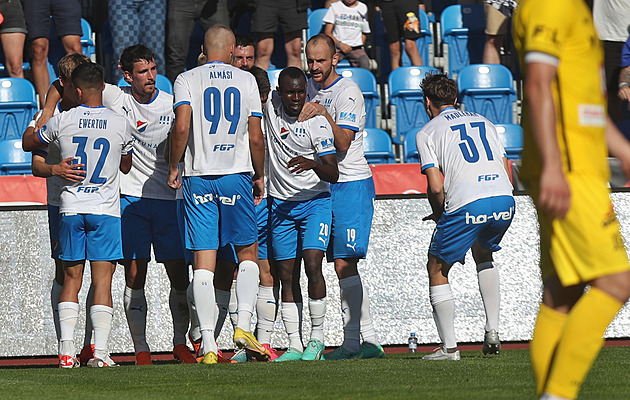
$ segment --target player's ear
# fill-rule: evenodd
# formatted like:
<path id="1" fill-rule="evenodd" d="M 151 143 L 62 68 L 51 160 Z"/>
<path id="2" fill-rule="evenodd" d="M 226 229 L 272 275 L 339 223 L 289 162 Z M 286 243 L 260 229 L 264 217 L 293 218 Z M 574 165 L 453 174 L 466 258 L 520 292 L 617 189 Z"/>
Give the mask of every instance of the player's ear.
<path id="1" fill-rule="evenodd" d="M 337 52 L 334 53 L 332 60 L 332 66 L 335 67 L 336 67 L 339 61 L 339 53 Z"/>

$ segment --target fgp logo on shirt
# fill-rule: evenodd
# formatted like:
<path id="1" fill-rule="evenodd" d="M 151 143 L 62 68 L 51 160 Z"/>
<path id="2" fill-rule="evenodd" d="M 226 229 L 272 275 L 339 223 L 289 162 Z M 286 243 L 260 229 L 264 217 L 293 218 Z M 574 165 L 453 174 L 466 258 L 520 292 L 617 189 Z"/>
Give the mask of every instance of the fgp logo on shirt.
<path id="1" fill-rule="evenodd" d="M 137 122 L 137 131 L 141 133 L 145 131 L 148 125 L 148 122 L 138 121 Z"/>
<path id="2" fill-rule="evenodd" d="M 340 115 L 340 120 L 345 121 L 356 122 L 356 114 L 352 113 L 345 112 L 341 112 Z"/>
<path id="3" fill-rule="evenodd" d="M 228 152 L 236 146 L 233 144 L 218 144 L 216 145 L 215 145 L 213 150 L 214 152 L 218 151 L 223 152 Z"/>
<path id="4" fill-rule="evenodd" d="M 331 138 L 330 138 L 323 140 L 321 143 L 322 148 L 325 150 L 333 147 L 333 139 Z"/>

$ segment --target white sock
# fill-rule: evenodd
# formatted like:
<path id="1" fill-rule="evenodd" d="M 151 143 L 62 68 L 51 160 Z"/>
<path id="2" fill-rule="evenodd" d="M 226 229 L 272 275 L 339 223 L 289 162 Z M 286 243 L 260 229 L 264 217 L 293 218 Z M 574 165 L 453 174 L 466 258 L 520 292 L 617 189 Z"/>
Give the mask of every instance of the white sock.
<path id="1" fill-rule="evenodd" d="M 326 299 L 325 297 L 321 299 L 309 299 L 309 308 L 312 326 L 311 334 L 310 339 L 317 339 L 324 342 L 324 323 L 326 311 Z"/>
<path id="2" fill-rule="evenodd" d="M 124 306 L 126 317 L 134 346 L 135 352 L 136 354 L 144 351 L 149 352 L 150 350 L 146 338 L 146 329 L 147 307 L 146 298 L 144 293 L 144 289 L 132 289 L 126 286 L 125 285 L 124 296 Z"/>
<path id="3" fill-rule="evenodd" d="M 362 284 L 363 295 L 362 300 L 360 321 L 360 325 L 361 335 L 364 341 L 370 343 L 375 344 L 379 344 L 371 315 L 370 306 L 370 300 L 367 287 Z"/>
<path id="4" fill-rule="evenodd" d="M 454 300 L 450 286 L 450 284 L 442 284 L 444 285 L 430 286 L 430 300 L 435 314 L 439 318 L 435 318 L 436 326 L 439 326 L 438 331 L 440 332 L 443 339 L 443 344 L 445 348 L 449 349 L 458 347 L 457 346 L 454 329 Z"/>
<path id="5" fill-rule="evenodd" d="M 79 307 L 78 303 L 70 302 L 60 302 L 58 305 L 58 309 L 60 329 L 59 351 L 59 355 L 69 355 L 76 358 L 76 353 L 74 343 L 74 332 L 77 322 L 79 314 Z"/>
<path id="6" fill-rule="evenodd" d="M 231 322 L 233 328 L 236 328 L 238 320 L 238 307 L 236 291 L 236 280 L 233 280 L 230 290 L 230 298 L 228 310 Z"/>
<path id="7" fill-rule="evenodd" d="M 270 344 L 271 336 L 273 330 L 277 312 L 278 291 L 279 287 L 273 287 L 259 286 L 256 305 L 257 319 L 257 338 L 260 344 Z"/>
<path id="8" fill-rule="evenodd" d="M 113 308 L 105 305 L 92 305 L 89 314 L 90 314 L 94 330 L 94 357 L 99 358 L 103 360 L 107 358 L 108 354 L 108 340 L 111 329 L 113 314 Z"/>
<path id="9" fill-rule="evenodd" d="M 86 316 L 84 338 L 84 342 L 83 346 L 90 346 L 92 343 L 93 326 L 90 314 L 91 313 L 86 311 Z M 88 292 L 86 299 L 86 305 L 85 309 L 89 311 L 93 303 L 94 295 L 94 287 L 91 283 Z"/>
<path id="10" fill-rule="evenodd" d="M 281 306 L 282 312 L 282 319 L 290 342 L 289 347 L 301 351 L 304 349 L 302 341 L 302 313 L 303 305 L 302 303 L 282 302 Z"/>
<path id="11" fill-rule="evenodd" d="M 484 305 L 486 320 L 485 330 L 489 331 L 493 329 L 498 331 L 499 323 L 500 301 L 499 276 L 498 268 L 491 262 L 485 262 L 477 265 L 479 288 Z"/>
<path id="12" fill-rule="evenodd" d="M 343 326 L 344 334 L 344 340 L 342 345 L 346 350 L 357 353 L 360 349 L 360 321 L 363 296 L 363 292 L 361 280 L 359 275 L 355 275 L 339 280 Z"/>
<path id="13" fill-rule="evenodd" d="M 239 269 L 236 281 L 236 288 L 238 308 L 238 318 L 237 327 L 247 332 L 251 332 L 251 322 L 256 301 L 259 282 L 259 268 L 256 262 L 248 260 L 239 263 Z"/>
<path id="14" fill-rule="evenodd" d="M 53 314 L 53 319 L 57 340 L 59 342 L 61 334 L 60 330 L 58 308 L 59 300 L 63 286 L 58 284 L 57 280 L 53 278 L 52 284 L 50 296 L 51 296 L 51 303 Z"/>
<path id="15" fill-rule="evenodd" d="M 214 336 L 214 330 L 216 322 L 215 317 L 215 311 L 216 307 L 214 285 L 213 287 L 214 273 L 208 270 L 202 269 L 198 269 L 194 271 L 193 290 L 199 323 L 199 327 L 202 337 L 202 345 L 206 353 L 211 351 L 217 354 L 217 345 Z"/>
<path id="16" fill-rule="evenodd" d="M 231 292 L 218 289 L 215 289 L 215 296 L 217 308 L 216 309 L 217 320 L 215 326 L 215 341 L 220 334 L 226 319 L 228 312 L 230 302 L 231 298 Z"/>
<path id="17" fill-rule="evenodd" d="M 187 301 L 187 296 L 186 291 L 179 291 L 172 287 L 171 288 L 169 298 L 169 307 L 171 312 L 173 323 L 173 347 L 182 344 L 186 344 L 186 334 L 188 330 L 190 320 L 189 315 L 189 311 Z"/>
<path id="18" fill-rule="evenodd" d="M 199 320 L 198 320 L 196 307 L 194 301 L 193 286 L 193 282 L 190 282 L 186 292 L 187 300 L 189 309 L 190 323 L 190 327 L 189 334 L 192 340 L 195 341 L 199 340 L 201 338 L 201 334 L 199 330 Z"/>

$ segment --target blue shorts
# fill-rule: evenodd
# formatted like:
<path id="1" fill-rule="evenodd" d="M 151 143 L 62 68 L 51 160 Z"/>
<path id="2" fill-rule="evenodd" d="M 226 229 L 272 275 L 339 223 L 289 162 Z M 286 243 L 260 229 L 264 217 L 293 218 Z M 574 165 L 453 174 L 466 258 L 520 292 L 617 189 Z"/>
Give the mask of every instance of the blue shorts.
<path id="1" fill-rule="evenodd" d="M 365 258 L 367 254 L 369 239 L 374 211 L 375 190 L 373 178 L 371 177 L 363 180 L 338 183 L 330 185 L 332 204 L 332 233 L 331 244 L 328 249 L 327 260 L 330 262 L 336 259 Z"/>
<path id="2" fill-rule="evenodd" d="M 499 243 L 512 222 L 515 209 L 515 203 L 512 196 L 498 196 L 480 199 L 466 205 L 451 213 L 443 213 L 435 228 L 429 249 L 429 253 L 452 265 L 456 262 L 464 263 L 466 253 L 477 240 L 482 249 L 493 252 L 500 250 Z"/>
<path id="3" fill-rule="evenodd" d="M 121 218 L 123 249 L 124 260 L 145 259 L 151 259 L 151 244 L 158 262 L 184 258 L 177 219 L 177 202 L 172 200 L 163 200 L 121 195 Z"/>
<path id="4" fill-rule="evenodd" d="M 177 211 L 178 231 L 180 236 L 179 240 L 183 249 L 184 258 L 187 264 L 192 265 L 194 258 L 193 253 L 185 248 L 185 225 L 184 221 L 185 215 L 185 205 L 183 199 L 176 200 L 177 204 Z"/>
<path id="5" fill-rule="evenodd" d="M 225 245 L 230 244 L 237 246 L 244 246 L 253 244 L 257 239 L 256 219 L 251 176 L 247 173 L 222 176 L 206 176 L 184 177 L 183 192 L 185 204 L 185 218 L 186 248 L 192 250 L 215 250 Z"/>
<path id="6" fill-rule="evenodd" d="M 328 245 L 330 224 L 332 219 L 330 193 L 323 193 L 307 201 L 284 201 L 272 198 L 271 213 L 271 236 L 274 259 L 279 261 L 297 258 L 301 246 L 301 250 L 314 249 L 325 251 Z"/>
<path id="7" fill-rule="evenodd" d="M 82 260 L 99 261 L 116 261 L 122 259 L 121 226 L 121 218 L 106 215 L 78 214 L 69 215 L 65 214 L 61 215 L 59 227 L 60 259 L 66 261 L 78 261 Z"/>
<path id="8" fill-rule="evenodd" d="M 54 259 L 59 259 L 60 246 L 59 245 L 59 225 L 60 221 L 59 206 L 55 206 L 47 205 L 48 214 L 49 230 L 49 235 L 51 247 L 51 257 Z"/>
<path id="9" fill-rule="evenodd" d="M 270 232 L 270 218 L 269 218 L 271 210 L 271 198 L 268 197 L 263 199 L 261 203 L 256 208 L 258 235 L 258 256 L 259 260 L 264 260 L 271 259 L 270 255 L 271 251 Z"/>

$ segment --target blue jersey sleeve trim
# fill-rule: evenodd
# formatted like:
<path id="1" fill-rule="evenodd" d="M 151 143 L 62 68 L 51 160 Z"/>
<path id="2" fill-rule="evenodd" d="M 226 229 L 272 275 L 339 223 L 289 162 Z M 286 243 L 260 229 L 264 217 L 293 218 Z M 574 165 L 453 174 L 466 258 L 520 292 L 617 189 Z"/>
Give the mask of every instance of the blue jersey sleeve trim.
<path id="1" fill-rule="evenodd" d="M 50 143 L 44 139 L 41 135 L 39 129 L 37 132 L 37 136 L 42 143 L 46 144 Z"/>
<path id="2" fill-rule="evenodd" d="M 133 149 L 132 149 L 126 153 L 122 154 L 123 155 L 128 155 L 133 153 Z"/>
<path id="3" fill-rule="evenodd" d="M 421 170 L 422 171 L 424 171 L 429 168 L 435 167 L 435 164 L 431 163 L 431 164 L 422 165 Z"/>
<path id="4" fill-rule="evenodd" d="M 355 126 L 345 125 L 338 125 L 339 127 L 344 129 L 348 129 L 354 132 L 356 132 L 360 129 L 359 128 Z"/>
<path id="5" fill-rule="evenodd" d="M 262 118 L 263 114 L 258 112 L 252 112 L 251 116 L 258 117 Z"/>
<path id="6" fill-rule="evenodd" d="M 334 151 L 329 151 L 321 153 L 318 154 L 319 157 L 327 155 L 334 154 L 337 152 L 333 150 Z"/>
<path id="7" fill-rule="evenodd" d="M 185 104 L 190 105 L 190 101 L 181 101 L 177 103 L 176 103 L 173 108 L 174 110 L 181 105 Z"/>

